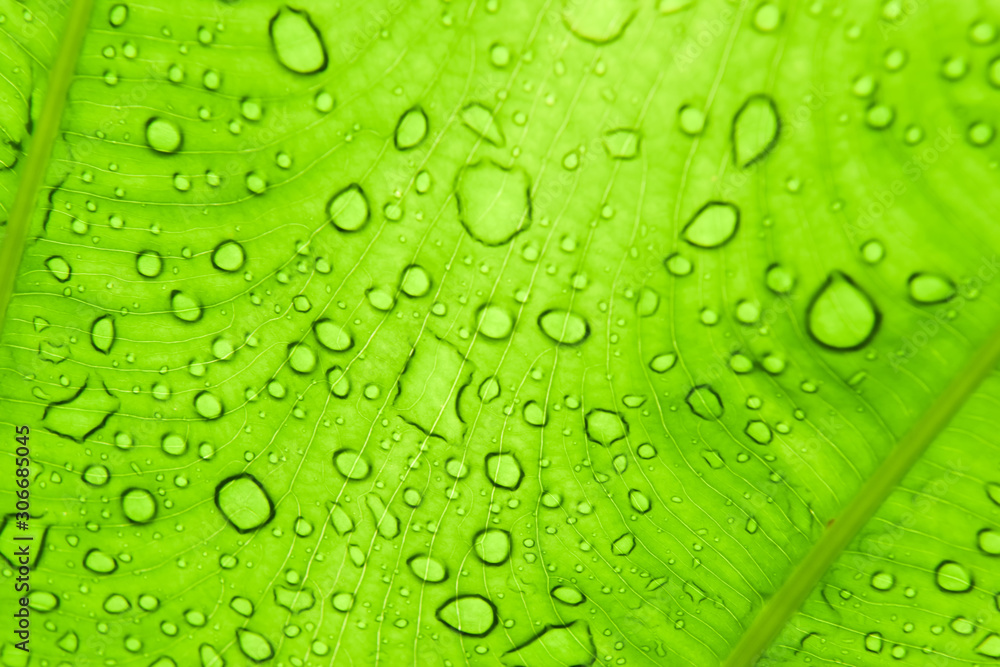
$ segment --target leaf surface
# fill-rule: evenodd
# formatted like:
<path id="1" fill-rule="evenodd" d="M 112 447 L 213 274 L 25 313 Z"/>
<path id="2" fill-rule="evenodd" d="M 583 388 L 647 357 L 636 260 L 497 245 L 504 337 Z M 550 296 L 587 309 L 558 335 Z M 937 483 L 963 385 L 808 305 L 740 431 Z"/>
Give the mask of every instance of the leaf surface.
<path id="1" fill-rule="evenodd" d="M 0 107 L 4 137 L 24 136 L 13 168 L 0 173 L 2 211 L 33 202 L 7 221 L 0 295 L 7 302 L 0 353 L 0 420 L 4 425 L 5 479 L 15 478 L 15 425 L 30 425 L 33 664 L 217 665 L 255 663 L 337 665 L 700 665 L 759 664 L 883 664 L 887 656 L 920 664 L 973 664 L 1000 651 L 993 596 L 1000 471 L 979 461 L 991 435 L 996 377 L 971 394 L 995 361 L 989 342 L 999 325 L 995 219 L 996 7 L 969 2 L 883 3 L 577 2 L 239 3 L 96 3 L 87 23 L 68 18 L 83 5 L 6 4 L 0 29 L 11 46 Z M 49 80 L 70 84 L 64 109 L 53 99 L 26 133 L 24 101 Z M 10 513 L 0 529 L 0 550 L 9 560 L 19 527 Z M 3 569 L 2 605 L 16 605 L 13 561 Z M 873 495 L 873 480 L 889 466 L 902 484 Z M 802 574 L 818 549 L 833 566 Z M 22 665 L 8 637 L 0 661 Z M 0 501 L 14 513 L 14 487 L 4 484 Z M 60 47 L 75 74 L 56 76 Z"/>

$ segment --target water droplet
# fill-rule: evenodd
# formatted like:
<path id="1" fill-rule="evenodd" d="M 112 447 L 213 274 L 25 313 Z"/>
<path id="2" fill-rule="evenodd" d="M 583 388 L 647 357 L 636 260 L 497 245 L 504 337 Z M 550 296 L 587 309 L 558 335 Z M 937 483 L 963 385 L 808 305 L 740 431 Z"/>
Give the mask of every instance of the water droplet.
<path id="1" fill-rule="evenodd" d="M 83 563 L 84 567 L 94 573 L 103 575 L 110 574 L 116 571 L 118 567 L 118 562 L 114 557 L 96 548 L 88 551 L 85 556 Z"/>
<path id="2" fill-rule="evenodd" d="M 625 160 L 634 159 L 639 153 L 641 141 L 641 135 L 637 130 L 626 128 L 620 128 L 606 131 L 603 136 L 603 143 L 606 150 L 613 159 Z"/>
<path id="3" fill-rule="evenodd" d="M 365 498 L 366 504 L 372 514 L 375 524 L 376 530 L 380 536 L 386 539 L 392 539 L 398 536 L 399 532 L 399 520 L 393 513 L 389 511 L 381 497 L 374 493 L 370 493 Z"/>
<path id="4" fill-rule="evenodd" d="M 111 7 L 108 14 L 108 20 L 110 25 L 116 28 L 122 26 L 126 21 L 128 17 L 128 6 L 124 4 L 116 4 Z"/>
<path id="5" fill-rule="evenodd" d="M 629 431 L 627 423 L 615 412 L 603 409 L 593 409 L 585 416 L 585 428 L 588 439 L 604 446 L 608 446 L 626 437 Z"/>
<path id="6" fill-rule="evenodd" d="M 613 541 L 611 546 L 613 555 L 623 556 L 628 555 L 634 550 L 636 543 L 634 535 L 630 533 L 625 533 Z"/>
<path id="7" fill-rule="evenodd" d="M 724 408 L 721 398 L 711 386 L 707 385 L 698 385 L 691 389 L 687 395 L 685 400 L 694 414 L 706 420 L 720 419 L 724 412 Z"/>
<path id="8" fill-rule="evenodd" d="M 628 494 L 630 504 L 635 511 L 641 513 L 645 513 L 649 511 L 651 507 L 651 501 L 647 495 L 636 489 L 631 489 Z"/>
<path id="9" fill-rule="evenodd" d="M 447 601 L 437 609 L 436 616 L 441 622 L 461 634 L 478 637 L 486 636 L 497 624 L 496 609 L 492 602 L 479 595 L 473 594 L 454 597 Z"/>
<path id="10" fill-rule="evenodd" d="M 221 401 L 213 394 L 207 391 L 202 391 L 197 394 L 194 401 L 194 406 L 197 413 L 203 418 L 209 420 L 217 419 L 222 416 L 224 410 Z"/>
<path id="11" fill-rule="evenodd" d="M 289 346 L 289 367 L 295 372 L 301 374 L 306 374 L 315 370 L 317 363 L 316 353 L 310 346 L 303 343 L 293 344 Z"/>
<path id="12" fill-rule="evenodd" d="M 202 306 L 196 299 L 178 290 L 174 290 L 171 295 L 171 304 L 173 315 L 184 322 L 196 322 L 202 317 Z"/>
<path id="13" fill-rule="evenodd" d="M 354 594 L 347 592 L 340 592 L 338 593 L 334 593 L 331 597 L 331 604 L 335 610 L 346 613 L 348 611 L 353 607 L 354 601 Z"/>
<path id="14" fill-rule="evenodd" d="M 978 654 L 995 659 L 1000 659 L 1000 636 L 996 633 L 990 633 L 978 644 L 975 650 Z"/>
<path id="15" fill-rule="evenodd" d="M 90 334 L 92 346 L 97 350 L 105 354 L 109 353 L 116 339 L 116 332 L 114 320 L 110 315 L 105 315 L 95 320 L 92 325 Z"/>
<path id="16" fill-rule="evenodd" d="M 956 293 L 956 287 L 954 282 L 945 276 L 933 273 L 915 273 L 908 279 L 908 288 L 910 297 L 917 303 L 925 305 L 944 303 L 953 298 Z"/>
<path id="17" fill-rule="evenodd" d="M 326 379 L 330 387 L 331 393 L 339 398 L 344 398 L 349 395 L 351 386 L 346 370 L 339 366 L 333 366 L 327 370 Z"/>
<path id="18" fill-rule="evenodd" d="M 495 340 L 501 340 L 510 336 L 514 326 L 514 320 L 511 314 L 505 309 L 501 307 L 493 305 L 487 305 L 480 308 L 477 317 L 477 327 L 479 332 L 487 338 Z"/>
<path id="19" fill-rule="evenodd" d="M 706 119 L 703 111 L 695 107 L 689 105 L 685 105 L 679 108 L 678 117 L 679 124 L 682 132 L 691 136 L 695 136 L 703 132 L 705 125 Z"/>
<path id="20" fill-rule="evenodd" d="M 716 248 L 728 242 L 736 233 L 739 223 L 739 210 L 734 204 L 723 202 L 709 202 L 700 209 L 687 224 L 682 233 L 684 239 L 690 244 L 704 248 Z"/>
<path id="21" fill-rule="evenodd" d="M 524 476 L 524 471 L 515 454 L 507 452 L 505 453 L 491 453 L 485 458 L 487 476 L 495 486 L 506 489 L 513 490 L 518 488 Z"/>
<path id="22" fill-rule="evenodd" d="M 161 118 L 153 118 L 146 124 L 146 139 L 149 146 L 154 150 L 158 152 L 168 154 L 177 151 L 181 146 L 183 140 L 183 136 L 180 127 L 173 121 Z"/>
<path id="23" fill-rule="evenodd" d="M 537 667 L 552 667 L 570 665 L 579 666 L 594 665 L 597 658 L 597 651 L 590 628 L 586 622 L 578 620 L 566 624 L 545 626 L 542 630 L 528 641 L 508 651 L 504 656 L 504 664 Z"/>
<path id="24" fill-rule="evenodd" d="M 155 518 L 157 511 L 157 505 L 156 500 L 152 493 L 147 490 L 138 488 L 129 488 L 121 495 L 121 504 L 123 513 L 128 520 L 134 523 L 141 524 L 147 523 L 151 521 Z"/>
<path id="25" fill-rule="evenodd" d="M 156 251 L 150 250 L 139 252 L 136 259 L 136 268 L 138 273 L 144 277 L 149 278 L 155 278 L 162 272 L 162 260 L 160 255 Z"/>
<path id="26" fill-rule="evenodd" d="M 485 529 L 476 534 L 473 541 L 474 550 L 476 555 L 485 565 L 500 565 L 508 560 L 511 549 L 511 537 L 507 531 L 500 529 Z"/>
<path id="27" fill-rule="evenodd" d="M 992 556 L 1000 555 L 1000 532 L 989 528 L 978 531 L 978 546 L 983 552 Z"/>
<path id="28" fill-rule="evenodd" d="M 508 47 L 500 43 L 494 43 L 490 48 L 490 55 L 491 63 L 496 67 L 501 69 L 507 66 L 510 61 L 510 51 Z"/>
<path id="29" fill-rule="evenodd" d="M 506 144 L 504 136 L 498 121 L 494 116 L 491 110 L 476 101 L 465 106 L 460 113 L 460 117 L 464 125 L 480 137 L 497 147 L 502 147 Z"/>
<path id="30" fill-rule="evenodd" d="M 488 159 L 462 168 L 457 179 L 456 196 L 460 222 L 467 233 L 474 239 L 487 246 L 500 246 L 508 243 L 517 235 L 529 228 L 532 221 L 532 209 L 530 199 L 530 181 L 526 173 L 519 169 L 507 169 Z"/>
<path id="31" fill-rule="evenodd" d="M 774 3 L 767 2 L 759 6 L 754 16 L 754 27 L 758 30 L 765 33 L 774 31 L 780 24 L 782 19 L 780 8 Z"/>
<path id="32" fill-rule="evenodd" d="M 432 281 L 428 272 L 422 267 L 418 265 L 410 265 L 404 270 L 400 280 L 400 289 L 403 294 L 412 298 L 419 298 L 425 296 L 429 291 L 432 285 Z"/>
<path id="33" fill-rule="evenodd" d="M 247 533 L 257 529 L 271 521 L 275 515 L 275 509 L 270 497 L 260 482 L 250 473 L 241 473 L 224 480 L 217 485 L 215 492 L 215 504 L 226 520 L 240 533 Z"/>
<path id="34" fill-rule="evenodd" d="M 582 592 L 574 587 L 565 585 L 555 586 L 550 592 L 553 598 L 562 603 L 571 606 L 576 606 L 582 604 L 586 599 Z"/>
<path id="35" fill-rule="evenodd" d="M 327 349 L 336 352 L 342 352 L 351 348 L 354 343 L 353 338 L 349 331 L 343 327 L 327 319 L 321 319 L 314 323 L 313 327 L 315 336 L 320 344 Z"/>
<path id="36" fill-rule="evenodd" d="M 255 663 L 265 662 L 274 656 L 274 650 L 269 640 L 262 635 L 244 628 L 239 628 L 236 632 L 239 647 L 242 653 L 250 660 Z"/>
<path id="37" fill-rule="evenodd" d="M 789 270 L 779 264 L 772 264 L 767 270 L 765 281 L 768 288 L 773 292 L 777 294 L 789 294 L 794 287 L 796 281 L 794 274 Z"/>
<path id="38" fill-rule="evenodd" d="M 664 260 L 664 265 L 671 274 L 679 277 L 689 275 L 693 269 L 692 263 L 685 257 L 677 253 L 673 253 Z"/>
<path id="39" fill-rule="evenodd" d="M 331 223 L 341 231 L 354 232 L 363 228 L 371 218 L 370 205 L 367 197 L 360 185 L 354 183 L 341 190 L 332 197 L 328 205 L 328 213 Z"/>
<path id="40" fill-rule="evenodd" d="M 585 341 L 590 334 L 590 325 L 584 318 L 566 310 L 552 309 L 544 312 L 538 317 L 538 324 L 543 333 L 549 338 L 557 343 L 565 345 L 576 345 Z"/>
<path id="41" fill-rule="evenodd" d="M 677 355 L 671 352 L 671 353 L 660 354 L 652 358 L 649 363 L 649 368 L 656 373 L 664 373 L 672 368 L 676 363 L 677 359 Z"/>
<path id="42" fill-rule="evenodd" d="M 564 2 L 562 17 L 567 28 L 576 36 L 584 41 L 596 44 L 605 44 L 620 38 L 637 13 L 638 7 L 638 0 L 568 0 Z"/>
<path id="43" fill-rule="evenodd" d="M 767 95 L 754 95 L 749 97 L 734 117 L 732 135 L 734 160 L 738 166 L 745 168 L 763 159 L 776 145 L 780 134 L 781 124 L 777 108 L 773 100 Z"/>
<path id="44" fill-rule="evenodd" d="M 882 130 L 888 128 L 893 122 L 895 115 L 892 108 L 882 104 L 873 104 L 866 112 L 866 122 L 872 129 Z"/>
<path id="45" fill-rule="evenodd" d="M 428 555 L 417 555 L 412 557 L 408 560 L 408 564 L 411 570 L 416 577 L 421 580 L 428 583 L 438 583 L 448 579 L 448 571 L 446 565 L 439 560 Z"/>
<path id="46" fill-rule="evenodd" d="M 325 45 L 320 33 L 307 12 L 286 6 L 277 12 L 270 21 L 269 32 L 275 54 L 280 63 L 292 72 L 304 74 L 314 73 L 325 69 L 328 59 Z"/>
<path id="47" fill-rule="evenodd" d="M 966 567 L 954 561 L 945 560 L 941 562 L 935 570 L 936 582 L 939 588 L 944 592 L 962 593 L 970 591 L 974 585 L 972 574 Z"/>
<path id="48" fill-rule="evenodd" d="M 834 271 L 817 292 L 808 307 L 806 316 L 808 331 L 817 342 L 826 347 L 837 350 L 855 350 L 869 342 L 876 332 L 881 319 L 881 315 L 871 298 L 855 284 L 853 280 L 842 272 Z"/>
<path id="49" fill-rule="evenodd" d="M 896 580 L 892 574 L 885 572 L 876 572 L 871 578 L 870 585 L 875 589 L 881 591 L 887 591 L 893 588 Z"/>
<path id="50" fill-rule="evenodd" d="M 758 420 L 753 420 L 748 422 L 744 432 L 758 444 L 765 445 L 771 442 L 773 434 L 770 428 L 764 421 Z"/>
<path id="51" fill-rule="evenodd" d="M 53 276 L 59 282 L 67 282 L 71 276 L 72 272 L 70 265 L 63 257 L 57 256 L 47 258 L 45 262 L 46 267 Z"/>
<path id="52" fill-rule="evenodd" d="M 365 458 L 358 452 L 352 449 L 343 449 L 333 454 L 333 460 L 335 467 L 339 473 L 349 480 L 362 480 L 368 477 L 371 469 L 369 464 Z"/>
<path id="53" fill-rule="evenodd" d="M 400 117 L 395 130 L 395 145 L 398 150 L 409 150 L 417 146 L 426 138 L 429 126 L 429 122 L 426 113 L 421 107 L 417 106 L 408 110 Z"/>

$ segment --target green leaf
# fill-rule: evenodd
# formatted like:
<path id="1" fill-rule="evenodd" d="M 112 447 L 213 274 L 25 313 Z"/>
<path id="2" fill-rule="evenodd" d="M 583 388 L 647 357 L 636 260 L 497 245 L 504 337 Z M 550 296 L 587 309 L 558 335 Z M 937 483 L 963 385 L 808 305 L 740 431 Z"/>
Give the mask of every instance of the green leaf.
<path id="1" fill-rule="evenodd" d="M 401 3 L 77 2 L 0 1 L 0 304 L 1 606 L 31 610 L 30 658 L 5 629 L 0 665 L 484 665 L 537 667 L 574 665 L 983 664 L 1000 657 L 996 558 L 1000 550 L 1000 477 L 992 442 L 1000 399 L 997 264 L 995 120 L 1000 97 L 995 8 L 975 3 L 739 3 L 716 0 Z M 21 544 L 29 543 L 30 589 L 17 590 Z"/>

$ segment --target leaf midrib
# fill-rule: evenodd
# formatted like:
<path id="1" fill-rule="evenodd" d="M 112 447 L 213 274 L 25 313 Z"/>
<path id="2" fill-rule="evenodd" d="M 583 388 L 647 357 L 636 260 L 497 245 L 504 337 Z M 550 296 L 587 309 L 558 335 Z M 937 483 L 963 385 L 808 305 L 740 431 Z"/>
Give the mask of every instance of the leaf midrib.
<path id="1" fill-rule="evenodd" d="M 724 662 L 722 667 L 751 667 L 771 644 L 839 556 L 921 457 L 929 446 L 947 425 L 981 383 L 1000 362 L 1000 330 L 996 330 L 916 423 L 898 443 L 806 555 L 791 575 L 767 602 Z"/>
<path id="2" fill-rule="evenodd" d="M 92 13 L 93 0 L 73 0 L 58 54 L 49 74 L 42 111 L 35 126 L 36 130 L 27 146 L 28 154 L 7 222 L 7 232 L 0 249 L 0 341 L 2 336 L 8 308 L 13 292 L 37 198 L 49 165 L 49 161 L 59 130 L 69 88 Z"/>
<path id="3" fill-rule="evenodd" d="M 901 440 L 810 550 L 777 592 L 770 597 L 723 663 L 721 667 L 752 667 L 781 632 L 837 558 L 874 514 L 987 376 L 1000 362 L 1000 332 L 999 328 L 974 355 L 969 362 Z M 67 97 L 93 10 L 94 0 L 73 0 L 58 54 L 50 72 L 43 108 L 30 141 L 27 158 L 7 223 L 7 232 L 0 249 L 0 340 L 36 203 L 46 174 L 62 120 Z"/>

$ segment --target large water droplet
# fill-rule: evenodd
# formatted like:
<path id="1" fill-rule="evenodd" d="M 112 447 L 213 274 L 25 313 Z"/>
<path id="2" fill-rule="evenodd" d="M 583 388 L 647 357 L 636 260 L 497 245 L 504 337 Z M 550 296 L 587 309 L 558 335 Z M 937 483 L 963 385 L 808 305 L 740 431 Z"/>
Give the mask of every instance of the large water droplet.
<path id="1" fill-rule="evenodd" d="M 564 0 L 563 13 L 563 20 L 569 30 L 580 39 L 597 44 L 604 44 L 619 39 L 635 16 L 638 8 L 638 0 Z"/>
<path id="2" fill-rule="evenodd" d="M 684 228 L 682 235 L 687 242 L 693 245 L 704 248 L 716 248 L 728 242 L 735 234 L 738 228 L 740 216 L 739 209 L 733 204 L 725 202 L 708 202 L 693 217 Z"/>
<path id="3" fill-rule="evenodd" d="M 586 599 L 582 592 L 574 587 L 566 585 L 555 586 L 551 591 L 551 594 L 554 599 L 564 604 L 571 606 L 576 606 L 582 604 Z"/>
<path id="4" fill-rule="evenodd" d="M 498 147 L 504 146 L 505 139 L 498 120 L 494 116 L 491 110 L 479 102 L 474 102 L 467 105 L 461 110 L 460 117 L 465 126 L 490 143 Z"/>
<path id="5" fill-rule="evenodd" d="M 485 459 L 487 475 L 493 484 L 498 487 L 513 490 L 517 489 L 524 476 L 524 472 L 514 453 L 505 452 L 503 453 L 490 453 Z"/>
<path id="6" fill-rule="evenodd" d="M 908 279 L 908 288 L 910 297 L 916 302 L 925 305 L 944 303 L 954 297 L 956 293 L 956 285 L 952 280 L 945 276 L 933 273 L 915 273 Z"/>
<path id="7" fill-rule="evenodd" d="M 639 154 L 641 139 L 639 132 L 633 129 L 625 128 L 608 130 L 603 136 L 603 142 L 606 150 L 610 156 L 614 159 L 626 160 L 633 159 Z"/>
<path id="8" fill-rule="evenodd" d="M 511 550 L 511 537 L 507 531 L 500 529 L 486 529 L 478 532 L 473 541 L 474 550 L 476 555 L 485 565 L 500 565 L 507 561 Z"/>
<path id="9" fill-rule="evenodd" d="M 514 320 L 512 315 L 504 308 L 493 305 L 487 305 L 480 308 L 477 317 L 478 332 L 485 337 L 494 340 L 501 340 L 510 336 L 514 326 Z"/>
<path id="10" fill-rule="evenodd" d="M 608 446 L 628 435 L 628 425 L 617 413 L 603 409 L 593 409 L 585 416 L 585 429 L 588 439 L 604 446 Z"/>
<path id="11" fill-rule="evenodd" d="M 237 638 L 239 647 L 242 653 L 250 660 L 255 663 L 260 663 L 270 659 L 274 656 L 274 650 L 269 640 L 262 635 L 252 631 L 240 627 L 237 631 Z"/>
<path id="12" fill-rule="evenodd" d="M 345 351 L 349 349 L 353 346 L 353 339 L 350 333 L 343 327 L 327 319 L 321 319 L 314 324 L 314 332 L 319 343 L 324 347 L 332 351 L 339 352 Z"/>
<path id="13" fill-rule="evenodd" d="M 161 118 L 153 118 L 146 124 L 146 139 L 149 146 L 154 150 L 161 153 L 173 153 L 179 149 L 183 140 L 183 136 L 180 127 L 173 121 Z"/>
<path id="14" fill-rule="evenodd" d="M 47 258 L 45 262 L 46 267 L 58 282 L 64 282 L 68 281 L 72 273 L 71 267 L 67 261 L 61 256 L 55 256 Z"/>
<path id="15" fill-rule="evenodd" d="M 397 124 L 394 137 L 396 148 L 400 150 L 409 150 L 419 145 L 427 136 L 429 124 L 426 112 L 419 106 L 407 110 L 400 118 Z"/>
<path id="16" fill-rule="evenodd" d="M 129 488 L 121 495 L 121 504 L 124 515 L 130 521 L 134 523 L 142 524 L 150 522 L 156 516 L 157 508 L 156 500 L 152 493 L 147 490 L 138 488 Z"/>
<path id="17" fill-rule="evenodd" d="M 735 164 L 745 168 L 764 158 L 776 145 L 780 133 L 781 123 L 775 103 L 771 98 L 765 95 L 750 96 L 734 117 L 732 135 Z"/>
<path id="18" fill-rule="evenodd" d="M 259 528 L 271 521 L 275 515 L 274 505 L 262 484 L 251 473 L 241 473 L 224 480 L 217 485 L 215 492 L 215 504 L 226 520 L 240 533 L 247 533 Z"/>
<path id="19" fill-rule="evenodd" d="M 370 205 L 367 197 L 360 185 L 354 183 L 341 190 L 332 197 L 328 205 L 328 214 L 333 225 L 342 231 L 353 232 L 362 229 L 370 219 Z"/>
<path id="20" fill-rule="evenodd" d="M 339 473 L 349 480 L 363 480 L 369 475 L 371 468 L 366 458 L 357 451 L 352 449 L 343 449 L 333 454 L 333 460 L 335 467 Z"/>
<path id="21" fill-rule="evenodd" d="M 613 541 L 611 546 L 613 554 L 621 556 L 629 555 L 634 549 L 636 544 L 635 537 L 630 533 L 625 533 Z"/>
<path id="22" fill-rule="evenodd" d="M 109 353 L 116 339 L 116 333 L 114 319 L 109 315 L 104 315 L 93 322 L 91 329 L 91 338 L 92 346 L 97 350 L 105 354 Z"/>
<path id="23" fill-rule="evenodd" d="M 705 420 L 711 420 L 721 418 L 724 412 L 724 408 L 721 398 L 711 386 L 707 385 L 700 385 L 691 389 L 686 397 L 686 401 L 693 413 Z"/>
<path id="24" fill-rule="evenodd" d="M 881 319 L 881 315 L 871 298 L 862 290 L 844 273 L 835 270 L 828 278 L 813 298 L 807 309 L 807 327 L 810 334 L 817 342 L 829 348 L 837 350 L 856 350 L 869 342 L 876 332 Z"/>
<path id="25" fill-rule="evenodd" d="M 282 65 L 293 72 L 304 74 L 314 73 L 323 70 L 327 65 L 328 59 L 325 44 L 317 28 L 306 11 L 285 6 L 271 19 L 269 30 L 272 44 L 277 58 Z"/>
<path id="26" fill-rule="evenodd" d="M 974 585 L 973 577 L 970 571 L 963 565 L 954 561 L 947 560 L 941 562 L 935 570 L 936 583 L 943 591 L 955 593 L 962 593 L 970 591 Z"/>
<path id="27" fill-rule="evenodd" d="M 448 571 L 446 565 L 439 560 L 428 555 L 417 555 L 412 557 L 408 561 L 408 565 L 415 576 L 421 580 L 428 583 L 437 583 L 446 580 L 448 576 Z"/>
<path id="28" fill-rule="evenodd" d="M 202 317 L 202 306 L 195 298 L 184 293 L 176 289 L 171 295 L 171 303 L 173 315 L 184 322 L 196 322 Z"/>
<path id="29" fill-rule="evenodd" d="M 92 572 L 103 575 L 110 574 L 116 571 L 118 567 L 117 560 L 112 556 L 96 548 L 86 552 L 83 563 L 86 568 Z"/>
<path id="30" fill-rule="evenodd" d="M 589 323 L 582 317 L 567 310 L 554 309 L 543 312 L 538 319 L 538 324 L 543 333 L 552 340 L 562 345 L 576 345 L 586 340 L 590 333 Z"/>
<path id="31" fill-rule="evenodd" d="M 460 171 L 456 185 L 456 197 L 460 221 L 467 233 L 474 239 L 487 246 L 497 246 L 507 244 L 517 235 L 529 228 L 532 220 L 532 209 L 530 199 L 530 181 L 526 173 L 519 169 L 507 169 L 489 159 L 464 168 Z"/>
<path id="32" fill-rule="evenodd" d="M 162 272 L 162 260 L 160 254 L 150 249 L 139 253 L 136 258 L 136 268 L 138 273 L 144 277 L 149 278 L 155 278 Z"/>
<path id="33" fill-rule="evenodd" d="M 230 272 L 234 272 L 243 267 L 246 257 L 245 252 L 241 244 L 235 241 L 228 240 L 221 243 L 214 249 L 211 260 L 214 267 L 223 271 Z"/>
<path id="34" fill-rule="evenodd" d="M 443 623 L 461 634 L 478 637 L 485 636 L 494 628 L 497 622 L 496 609 L 492 602 L 479 595 L 472 594 L 455 597 L 443 604 L 436 612 L 436 617 Z"/>

